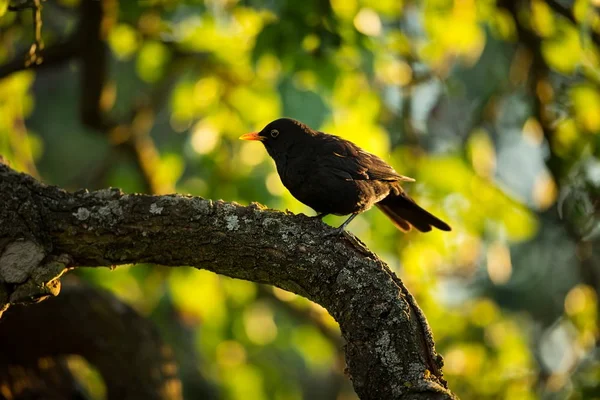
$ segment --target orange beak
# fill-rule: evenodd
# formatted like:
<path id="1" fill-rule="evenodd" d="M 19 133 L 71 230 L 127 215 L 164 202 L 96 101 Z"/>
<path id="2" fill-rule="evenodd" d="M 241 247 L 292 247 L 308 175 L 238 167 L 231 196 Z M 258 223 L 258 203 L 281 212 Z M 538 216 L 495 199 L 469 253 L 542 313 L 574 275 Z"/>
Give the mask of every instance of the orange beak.
<path id="1" fill-rule="evenodd" d="M 259 141 L 263 141 L 265 138 L 261 136 L 260 136 L 258 132 L 250 132 L 252 133 L 247 133 L 239 137 L 240 140 L 246 140 Z"/>

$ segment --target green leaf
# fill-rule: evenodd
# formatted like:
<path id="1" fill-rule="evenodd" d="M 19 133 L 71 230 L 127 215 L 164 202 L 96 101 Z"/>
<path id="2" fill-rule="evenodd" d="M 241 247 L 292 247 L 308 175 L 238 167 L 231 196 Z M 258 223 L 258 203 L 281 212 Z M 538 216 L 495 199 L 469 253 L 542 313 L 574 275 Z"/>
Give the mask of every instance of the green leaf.
<path id="1" fill-rule="evenodd" d="M 0 0 L 0 17 L 4 16 L 8 8 L 9 2 L 9 0 Z"/>

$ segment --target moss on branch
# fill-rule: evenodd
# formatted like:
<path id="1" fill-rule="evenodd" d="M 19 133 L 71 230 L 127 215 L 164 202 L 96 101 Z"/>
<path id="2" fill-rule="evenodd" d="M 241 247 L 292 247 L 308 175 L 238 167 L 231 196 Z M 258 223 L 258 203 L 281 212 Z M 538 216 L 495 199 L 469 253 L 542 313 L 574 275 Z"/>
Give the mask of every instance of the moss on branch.
<path id="1" fill-rule="evenodd" d="M 36 276 L 33 271 L 49 267 L 58 258 L 70 260 L 68 267 L 91 266 L 113 266 L 140 262 L 174 266 L 193 266 L 235 278 L 273 285 L 309 298 L 326 308 L 339 324 L 344 338 L 348 371 L 357 392 L 362 399 L 454 398 L 442 376 L 442 361 L 435 351 L 431 332 L 414 299 L 386 264 L 351 237 L 326 236 L 331 228 L 316 219 L 267 209 L 257 204 L 248 206 L 181 195 L 154 196 L 124 193 L 117 189 L 70 193 L 55 187 L 43 185 L 29 176 L 15 172 L 5 165 L 0 165 L 0 202 L 7 205 L 0 211 L 0 260 L 20 241 L 34 244 L 41 251 L 14 271 L 16 265 L 0 266 L 0 280 L 10 295 Z"/>

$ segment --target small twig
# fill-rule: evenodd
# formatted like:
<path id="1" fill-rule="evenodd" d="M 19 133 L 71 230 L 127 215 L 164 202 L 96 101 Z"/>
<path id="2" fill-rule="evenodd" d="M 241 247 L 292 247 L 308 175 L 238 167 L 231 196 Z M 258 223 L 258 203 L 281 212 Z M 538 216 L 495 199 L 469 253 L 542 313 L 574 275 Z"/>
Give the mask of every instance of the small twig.
<path id="1" fill-rule="evenodd" d="M 43 58 L 40 52 L 44 49 L 44 45 L 41 33 L 42 24 L 41 11 L 41 0 L 34 0 L 35 7 L 32 9 L 33 25 L 34 26 L 35 42 L 31 47 L 29 53 L 30 58 L 24 62 L 28 66 L 34 64 L 38 65 L 43 62 Z"/>
<path id="2" fill-rule="evenodd" d="M 16 72 L 31 68 L 40 69 L 48 67 L 60 65 L 73 59 L 78 55 L 79 49 L 79 43 L 76 36 L 74 35 L 65 41 L 51 46 L 44 50 L 44 62 L 41 64 L 37 64 L 25 65 L 22 60 L 24 58 L 29 59 L 29 50 L 22 55 L 18 55 L 6 63 L 1 65 L 0 66 L 0 79 L 8 76 Z"/>
<path id="3" fill-rule="evenodd" d="M 15 12 L 23 11 L 27 9 L 32 9 L 32 14 L 34 33 L 34 42 L 26 55 L 24 66 L 27 68 L 31 66 L 43 64 L 43 57 L 41 52 L 44 48 L 44 44 L 41 32 L 42 27 L 41 8 L 42 10 L 41 0 L 26 0 L 17 5 L 9 5 L 8 10 Z"/>

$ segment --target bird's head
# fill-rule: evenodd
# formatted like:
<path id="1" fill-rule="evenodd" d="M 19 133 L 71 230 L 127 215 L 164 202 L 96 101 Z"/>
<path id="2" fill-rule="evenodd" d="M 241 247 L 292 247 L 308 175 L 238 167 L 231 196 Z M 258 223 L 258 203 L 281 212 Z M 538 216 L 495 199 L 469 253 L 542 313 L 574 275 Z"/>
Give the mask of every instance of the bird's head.
<path id="1" fill-rule="evenodd" d="M 273 121 L 268 124 L 259 132 L 253 132 L 245 134 L 240 137 L 241 140 L 261 141 L 271 156 L 275 158 L 277 154 L 282 154 L 286 152 L 293 146 L 308 140 L 314 136 L 315 132 L 306 125 L 293 119 L 286 118 L 282 118 Z"/>

